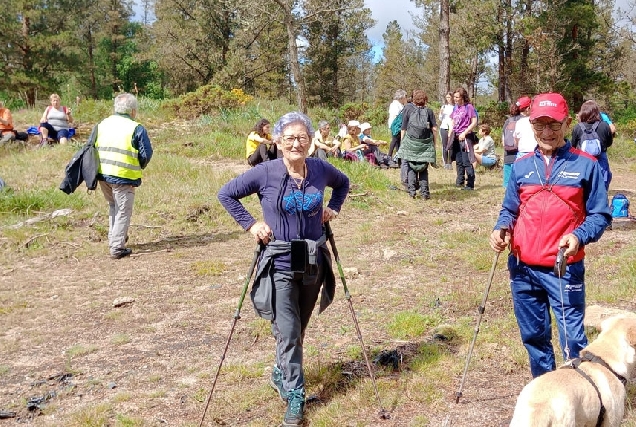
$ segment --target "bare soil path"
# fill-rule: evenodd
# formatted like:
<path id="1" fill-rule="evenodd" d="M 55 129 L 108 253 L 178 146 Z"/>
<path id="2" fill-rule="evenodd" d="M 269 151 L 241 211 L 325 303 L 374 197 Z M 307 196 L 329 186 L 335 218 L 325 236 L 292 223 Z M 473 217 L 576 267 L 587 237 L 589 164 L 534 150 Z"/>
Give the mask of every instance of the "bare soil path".
<path id="1" fill-rule="evenodd" d="M 54 255 L 25 258 L 12 265 L 3 265 L 0 274 L 0 411 L 16 412 L 15 418 L 0 419 L 0 427 L 27 424 L 36 426 L 129 425 L 160 426 L 197 426 L 228 332 L 255 243 L 237 227 L 225 230 L 205 230 L 190 236 L 169 236 L 157 241 L 142 241 L 132 235 L 133 257 L 118 261 L 61 248 Z M 353 227 L 362 212 L 344 210 L 334 229 L 344 267 L 356 267 L 360 273 L 347 279 L 366 344 L 375 351 L 396 351 L 403 357 L 398 373 L 378 366 L 378 382 L 383 405 L 391 412 L 391 420 L 381 420 L 361 355 L 348 308 L 339 286 L 336 301 L 325 313 L 311 320 L 305 345 L 309 394 L 318 398 L 307 406 L 307 425 L 382 426 L 507 426 L 517 395 L 530 376 L 516 330 L 503 325 L 514 325 L 504 262 L 501 257 L 460 403 L 454 403 L 469 339 L 444 341 L 431 326 L 419 339 L 399 340 L 388 334 L 386 326 L 396 312 L 411 310 L 442 319 L 446 325 L 473 324 L 493 257 L 484 240 L 496 216 L 502 193 L 494 184 L 456 203 L 454 190 L 445 190 L 431 203 L 408 201 L 404 193 L 396 192 L 395 204 L 376 212 L 365 212 L 365 227 Z M 266 385 L 274 355 L 268 324 L 257 318 L 246 298 L 205 425 L 266 426 L 277 425 L 285 408 Z M 632 223 L 619 224 L 588 251 L 590 258 L 634 243 Z M 476 250 L 470 254 L 457 254 L 448 235 L 474 239 Z M 619 171 L 614 178 L 626 192 L 636 189 L 634 176 Z M 341 421 L 329 423 L 340 411 L 351 414 L 351 407 L 361 410 Z M 443 188 L 452 177 L 438 171 L 438 188 Z M 124 296 L 135 301 L 116 308 L 113 302 Z M 439 378 L 421 377 L 422 370 L 439 373 Z M 615 304 L 635 308 L 635 300 Z M 80 242 L 84 245 L 104 246 L 104 242 Z M 422 346 L 430 345 L 431 353 L 422 352 Z M 337 366 L 342 375 L 332 375 Z M 439 355 L 451 355 L 450 362 Z"/>

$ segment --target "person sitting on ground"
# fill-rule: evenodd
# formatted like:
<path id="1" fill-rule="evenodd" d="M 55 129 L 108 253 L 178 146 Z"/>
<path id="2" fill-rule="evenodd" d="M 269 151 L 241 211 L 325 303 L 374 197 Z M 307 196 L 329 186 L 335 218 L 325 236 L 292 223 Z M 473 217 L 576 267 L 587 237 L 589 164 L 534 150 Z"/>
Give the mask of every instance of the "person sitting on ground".
<path id="1" fill-rule="evenodd" d="M 0 145 L 4 144 L 15 139 L 12 116 L 10 110 L 4 106 L 4 102 L 0 101 Z"/>
<path id="2" fill-rule="evenodd" d="M 347 160 L 364 160 L 364 151 L 368 148 L 367 144 L 361 143 L 358 136 L 360 132 L 360 121 L 352 120 L 347 123 L 347 134 L 343 137 L 341 146 L 343 151 L 343 157 Z"/>
<path id="3" fill-rule="evenodd" d="M 253 167 L 262 162 L 276 159 L 278 156 L 277 148 L 272 139 L 270 133 L 270 123 L 267 119 L 261 118 L 256 124 L 246 140 L 246 158 L 249 165 Z"/>
<path id="4" fill-rule="evenodd" d="M 495 151 L 495 145 L 494 141 L 490 135 L 491 129 L 488 124 L 481 124 L 479 128 L 478 134 L 480 138 L 479 143 L 474 148 L 475 162 L 473 166 L 481 165 L 487 168 L 494 166 L 497 162 L 497 157 Z"/>
<path id="5" fill-rule="evenodd" d="M 314 147 L 313 154 L 310 148 L 310 156 L 317 157 L 324 160 L 328 157 L 339 157 L 340 150 L 339 148 L 341 143 L 330 135 L 330 126 L 328 122 L 323 120 L 318 123 L 318 131 L 316 132 L 312 141 L 312 147 Z"/>
<path id="6" fill-rule="evenodd" d="M 50 99 L 51 105 L 47 107 L 40 121 L 39 130 L 41 134 L 43 143 L 47 142 L 49 138 L 63 145 L 68 142 L 69 134 L 69 130 L 73 123 L 73 118 L 71 114 L 71 109 L 61 105 L 61 99 L 59 95 L 55 93 L 50 95 Z"/>
<path id="7" fill-rule="evenodd" d="M 371 136 L 371 131 L 372 125 L 367 122 L 360 124 L 361 133 L 358 136 L 362 143 L 367 144 L 367 148 L 364 153 L 369 161 L 373 157 L 376 164 L 384 168 L 389 167 L 398 167 L 397 163 L 392 160 L 390 156 L 380 151 L 379 146 L 388 144 L 386 141 L 373 139 Z"/>
<path id="8" fill-rule="evenodd" d="M 0 146 L 8 142 L 16 140 L 27 141 L 28 137 L 28 134 L 24 132 L 19 132 L 14 129 L 12 115 L 10 109 L 5 107 L 4 101 L 0 101 Z"/>

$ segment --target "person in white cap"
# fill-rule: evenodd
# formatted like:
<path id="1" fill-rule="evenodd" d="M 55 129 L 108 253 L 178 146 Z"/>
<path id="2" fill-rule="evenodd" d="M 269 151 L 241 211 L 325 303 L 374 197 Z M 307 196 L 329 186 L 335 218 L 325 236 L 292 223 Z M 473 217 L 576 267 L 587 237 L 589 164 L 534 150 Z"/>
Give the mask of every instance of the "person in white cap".
<path id="1" fill-rule="evenodd" d="M 355 158 L 359 160 L 364 160 L 364 150 L 366 150 L 368 146 L 360 141 L 358 136 L 360 132 L 360 121 L 352 120 L 347 123 L 347 135 L 342 140 L 341 146 L 344 154 L 345 159 L 353 160 Z"/>

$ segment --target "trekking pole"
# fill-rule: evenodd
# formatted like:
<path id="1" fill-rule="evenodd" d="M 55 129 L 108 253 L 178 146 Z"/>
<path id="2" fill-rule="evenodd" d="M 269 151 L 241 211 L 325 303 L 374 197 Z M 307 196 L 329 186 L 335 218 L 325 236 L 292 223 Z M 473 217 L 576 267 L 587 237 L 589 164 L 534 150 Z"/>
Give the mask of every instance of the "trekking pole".
<path id="1" fill-rule="evenodd" d="M 462 391 L 464 384 L 469 364 L 479 330 L 490 288 L 491 287 L 495 270 L 501 252 L 496 252 L 493 261 L 489 276 L 488 282 L 483 297 L 481 304 L 478 309 L 479 315 L 474 331 L 474 335 L 470 345 L 469 350 L 465 364 L 461 381 L 458 390 L 455 394 L 456 398 L 456 403 L 459 403 L 459 401 L 462 396 Z M 500 236 L 503 241 L 507 230 L 507 227 L 502 227 L 500 230 Z"/>
<path id="2" fill-rule="evenodd" d="M 375 395 L 380 409 L 379 416 L 383 419 L 389 419 L 390 415 L 386 409 L 382 406 L 375 378 L 367 353 L 362 335 L 353 306 L 350 293 L 349 292 L 343 270 L 341 265 L 332 230 L 329 222 L 324 222 L 326 234 L 331 246 L 337 266 L 340 278 L 342 282 L 345 295 L 355 326 L 358 338 L 361 345 L 363 354 L 374 389 Z"/>
<path id="3" fill-rule="evenodd" d="M 260 253 L 264 246 L 261 242 L 255 247 L 253 259 L 248 273 L 245 279 L 243 288 L 233 319 L 232 325 L 220 360 L 213 382 L 212 387 L 207 398 L 205 408 L 203 412 L 199 427 L 203 425 L 205 417 L 220 371 L 227 352 L 234 329 L 237 322 L 240 318 L 240 312 L 247 290 L 249 283 L 254 271 Z"/>

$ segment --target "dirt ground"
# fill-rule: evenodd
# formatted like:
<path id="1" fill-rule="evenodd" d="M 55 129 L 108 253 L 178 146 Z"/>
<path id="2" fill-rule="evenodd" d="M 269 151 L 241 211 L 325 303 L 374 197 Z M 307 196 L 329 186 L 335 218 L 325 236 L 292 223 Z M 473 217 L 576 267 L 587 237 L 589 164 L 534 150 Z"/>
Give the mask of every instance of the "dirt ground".
<path id="1" fill-rule="evenodd" d="M 132 257 L 116 261 L 102 255 L 81 256 L 79 248 L 85 245 L 105 246 L 103 242 L 72 242 L 61 244 L 54 255 L 28 258 L 0 270 L 0 414 L 15 412 L 15 417 L 0 419 L 0 427 L 26 424 L 35 426 L 94 425 L 197 426 L 234 316 L 254 244 L 248 235 L 236 228 L 224 230 L 206 230 L 191 236 L 166 236 L 158 241 L 145 241 L 141 230 L 131 234 Z M 454 402 L 468 345 L 438 344 L 454 357 L 453 380 L 426 385 L 428 398 L 417 394 L 419 385 L 410 383 L 409 350 L 422 342 L 395 340 L 380 327 L 394 310 L 438 306 L 445 323 L 452 324 L 462 317 L 477 318 L 473 302 L 480 299 L 489 269 L 474 276 L 471 264 L 455 260 L 450 247 L 420 258 L 417 245 L 429 245 L 443 232 L 463 230 L 483 240 L 485 226 L 459 220 L 470 213 L 484 217 L 489 227 L 499 208 L 476 197 L 457 203 L 438 201 L 426 206 L 407 201 L 368 216 L 368 237 L 345 225 L 356 218 L 345 210 L 333 227 L 345 267 L 357 267 L 360 274 L 347 280 L 367 347 L 397 351 L 405 358 L 397 374 L 377 366 L 383 406 L 391 413 L 388 421 L 378 418 L 374 395 L 362 359 L 349 354 L 358 343 L 347 303 L 338 288 L 337 299 L 325 313 L 312 319 L 306 335 L 309 394 L 318 397 L 307 405 L 307 426 L 326 407 L 357 405 L 364 409 L 340 426 L 505 426 L 511 418 L 517 394 L 530 379 L 529 368 L 515 363 L 511 347 L 519 347 L 517 332 L 504 333 L 497 344 L 478 342 L 459 403 Z M 266 385 L 273 356 L 273 343 L 266 323 L 256 319 L 248 297 L 242 309 L 204 425 L 258 426 L 277 425 L 285 409 Z M 481 329 L 510 316 L 511 302 L 506 296 L 506 271 L 501 260 L 493 282 L 498 289 L 489 300 Z M 591 257 L 618 245 L 634 244 L 634 227 L 621 224 L 590 249 Z M 350 375 L 350 382 L 319 380 L 325 368 L 339 363 Z M 224 266 L 218 274 L 201 274 L 195 267 L 212 261 Z M 617 173 L 614 180 L 627 190 L 636 188 L 633 175 Z M 426 216 L 425 224 L 440 224 L 439 218 L 445 218 L 444 227 L 428 228 L 415 219 Z M 444 284 L 436 279 L 442 275 L 459 279 Z M 131 301 L 115 308 L 116 299 L 128 297 Z M 435 342 L 431 330 L 421 340 Z M 465 292 L 466 301 L 451 295 Z M 387 262 L 387 251 L 396 252 Z M 401 268 L 386 268 L 389 262 Z M 623 305 L 634 307 L 634 300 Z"/>

